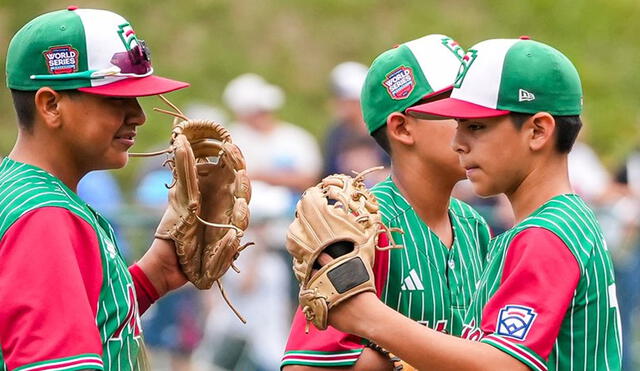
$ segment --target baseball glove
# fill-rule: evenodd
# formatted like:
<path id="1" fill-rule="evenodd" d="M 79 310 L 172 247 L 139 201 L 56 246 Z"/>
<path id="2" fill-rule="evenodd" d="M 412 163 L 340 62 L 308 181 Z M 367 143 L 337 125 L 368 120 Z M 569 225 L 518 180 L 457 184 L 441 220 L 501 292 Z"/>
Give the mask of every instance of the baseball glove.
<path id="1" fill-rule="evenodd" d="M 293 269 L 296 277 L 300 284 L 299 301 L 307 322 L 306 332 L 311 321 L 320 331 L 327 328 L 328 313 L 330 309 L 352 296 L 362 292 L 371 291 L 375 292 L 375 287 L 372 269 L 374 262 L 376 248 L 383 249 L 398 247 L 389 236 L 390 247 L 378 248 L 378 238 L 381 233 L 389 234 L 392 230 L 385 227 L 382 223 L 377 202 L 373 194 L 364 186 L 363 177 L 374 168 L 358 174 L 355 178 L 347 175 L 337 174 L 326 177 L 317 185 L 306 190 L 297 205 L 295 218 L 288 230 L 286 246 L 293 259 Z M 321 267 L 317 261 L 323 251 L 335 259 Z"/>
<path id="2" fill-rule="evenodd" d="M 251 186 L 245 170 L 245 162 L 240 150 L 232 141 L 229 132 L 220 124 L 206 120 L 190 120 L 176 107 L 161 96 L 177 113 L 159 109 L 155 110 L 175 116 L 169 148 L 163 151 L 147 154 L 129 154 L 133 156 L 154 155 L 168 152 L 170 156 L 165 162 L 173 173 L 173 183 L 169 185 L 168 206 L 155 233 L 157 238 L 173 241 L 182 270 L 190 282 L 200 289 L 210 289 L 215 282 L 230 306 L 244 323 L 244 320 L 229 302 L 219 280 L 230 267 L 239 272 L 233 264 L 241 251 L 251 243 L 241 245 L 240 241 L 249 221 L 248 203 L 251 196 Z"/>

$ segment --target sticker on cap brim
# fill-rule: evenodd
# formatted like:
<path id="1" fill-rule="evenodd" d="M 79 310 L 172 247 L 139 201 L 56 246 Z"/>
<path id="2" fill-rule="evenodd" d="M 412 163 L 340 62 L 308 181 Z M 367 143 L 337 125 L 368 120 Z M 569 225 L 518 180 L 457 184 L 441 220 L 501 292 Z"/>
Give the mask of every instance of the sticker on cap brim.
<path id="1" fill-rule="evenodd" d="M 78 51 L 70 45 L 64 45 L 62 46 L 57 46 L 51 47 L 43 52 L 49 73 L 52 74 L 63 74 L 77 72 L 78 70 Z"/>
<path id="2" fill-rule="evenodd" d="M 400 66 L 388 74 L 382 84 L 384 85 L 392 99 L 398 100 L 405 99 L 411 94 L 415 86 L 415 82 L 412 68 L 404 66 Z"/>

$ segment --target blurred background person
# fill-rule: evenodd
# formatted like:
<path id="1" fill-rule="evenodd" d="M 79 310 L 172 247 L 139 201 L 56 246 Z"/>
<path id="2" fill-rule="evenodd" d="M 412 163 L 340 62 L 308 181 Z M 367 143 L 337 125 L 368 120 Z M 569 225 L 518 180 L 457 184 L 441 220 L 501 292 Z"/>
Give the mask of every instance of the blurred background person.
<path id="1" fill-rule="evenodd" d="M 282 89 L 267 82 L 259 75 L 248 73 L 239 76 L 228 83 L 223 94 L 223 100 L 233 113 L 235 121 L 229 126 L 233 140 L 242 150 L 246 160 L 248 174 L 252 180 L 262 181 L 271 185 L 288 187 L 296 196 L 319 180 L 322 165 L 322 161 L 318 146 L 314 137 L 302 128 L 277 118 L 276 113 L 283 106 L 285 98 Z"/>
<path id="2" fill-rule="evenodd" d="M 629 175 L 640 170 L 638 159 L 638 152 L 634 152 L 625 160 L 596 205 L 597 216 L 602 226 L 607 245 L 613 259 L 616 277 L 617 294 L 622 326 L 623 344 L 623 370 L 628 371 L 638 370 L 634 365 L 637 361 L 637 345 L 633 338 L 638 330 L 638 311 L 640 307 L 640 246 L 640 193 L 634 191 Z"/>
<path id="3" fill-rule="evenodd" d="M 374 166 L 383 165 L 388 168 L 390 162 L 389 158 L 368 133 L 364 121 L 360 104 L 360 95 L 368 70 L 365 65 L 350 60 L 339 64 L 334 67 L 330 74 L 330 85 L 332 96 L 330 102 L 330 106 L 333 117 L 324 142 L 324 155 L 325 163 L 323 176 L 338 173 L 352 174 L 352 170 L 361 171 Z M 362 167 L 352 161 L 341 159 L 348 152 L 354 153 L 351 147 L 355 145 L 359 148 L 354 149 L 361 153 L 368 152 L 369 159 L 362 158 Z M 367 180 L 374 184 L 385 179 L 389 171 L 379 171 L 368 176 Z"/>
<path id="4" fill-rule="evenodd" d="M 287 228 L 292 218 L 288 205 L 290 193 L 285 187 L 270 185 L 261 181 L 252 182 L 253 194 L 250 204 L 251 220 L 243 241 L 255 241 L 256 245 L 249 247 L 243 251 L 236 263 L 242 274 L 238 275 L 231 271 L 222 278 L 223 285 L 231 302 L 247 320 L 246 324 L 241 323 L 227 306 L 216 289 L 209 292 L 210 308 L 205 329 L 205 337 L 196 354 L 199 364 L 212 364 L 215 370 L 256 371 L 273 371 L 279 369 L 280 357 L 284 348 L 294 304 L 291 295 L 293 278 L 290 268 L 290 257 L 284 249 Z"/>
<path id="5" fill-rule="evenodd" d="M 569 174 L 570 180 L 575 192 L 581 196 L 586 202 L 592 204 L 597 203 L 599 199 L 606 192 L 611 180 L 609 173 L 601 161 L 598 155 L 585 140 L 590 127 L 585 123 L 568 157 Z"/>

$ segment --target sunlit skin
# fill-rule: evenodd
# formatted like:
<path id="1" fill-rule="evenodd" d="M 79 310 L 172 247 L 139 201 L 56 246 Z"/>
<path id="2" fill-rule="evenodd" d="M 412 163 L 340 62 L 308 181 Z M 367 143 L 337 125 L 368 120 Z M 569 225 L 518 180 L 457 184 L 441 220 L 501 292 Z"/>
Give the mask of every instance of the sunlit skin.
<path id="1" fill-rule="evenodd" d="M 472 183 L 475 193 L 482 197 L 486 197 L 504 193 L 508 194 L 513 192 L 530 171 L 532 159 L 528 150 L 527 131 L 518 129 L 512 122 L 509 115 L 495 118 L 467 120 L 458 120 L 459 124 L 452 147 L 458 153 L 460 165 L 466 170 L 466 176 Z"/>
<path id="2" fill-rule="evenodd" d="M 20 126 L 17 141 L 8 157 L 16 161 L 39 167 L 61 180 L 66 186 L 75 191 L 80 180 L 90 171 L 120 168 L 126 165 L 128 160 L 128 149 L 133 146 L 137 127 L 145 123 L 145 116 L 136 98 L 124 98 L 99 96 L 84 93 L 66 94 L 45 87 L 38 90 L 35 95 L 35 114 L 32 130 L 26 130 Z M 185 284 L 187 280 L 180 268 L 173 243 L 165 240 L 154 239 L 149 249 L 137 263 L 151 281 L 160 296 Z"/>
<path id="3" fill-rule="evenodd" d="M 466 174 L 473 186 L 476 193 L 483 197 L 504 193 L 509 199 L 517 222 L 523 219 L 549 199 L 560 194 L 573 192 L 568 177 L 567 154 L 558 152 L 555 143 L 556 122 L 549 113 L 541 112 L 532 116 L 524 122 L 521 128 L 517 128 L 509 115 L 493 118 L 466 120 L 458 120 L 458 128 L 451 147 L 459 154 L 460 163 L 466 170 Z"/>
<path id="4" fill-rule="evenodd" d="M 145 123 L 145 116 L 136 98 L 115 98 L 82 93 L 72 94 L 57 92 L 49 88 L 41 88 L 35 95 L 36 114 L 34 119 L 33 130 L 29 131 L 21 129 L 16 143 L 9 157 L 17 161 L 33 164 L 48 171 L 60 179 L 71 189 L 75 190 L 80 179 L 91 170 L 120 168 L 126 165 L 128 158 L 127 151 L 134 143 L 137 127 Z"/>
<path id="5" fill-rule="evenodd" d="M 69 107 L 64 107 L 63 115 L 67 116 L 65 131 L 60 131 L 60 138 L 75 152 L 75 157 L 83 161 L 78 164 L 79 168 L 86 171 L 98 169 L 109 169 L 120 168 L 126 165 L 128 158 L 127 152 L 134 144 L 137 127 L 145 123 L 145 116 L 136 98 L 126 98 L 108 97 L 87 94 L 75 95 L 65 100 Z"/>

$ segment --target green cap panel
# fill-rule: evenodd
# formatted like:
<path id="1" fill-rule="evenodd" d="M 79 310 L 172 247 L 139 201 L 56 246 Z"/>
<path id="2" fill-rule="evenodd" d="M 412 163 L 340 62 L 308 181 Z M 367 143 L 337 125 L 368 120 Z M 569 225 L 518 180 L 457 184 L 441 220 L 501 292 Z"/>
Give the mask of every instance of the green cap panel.
<path id="1" fill-rule="evenodd" d="M 91 86 L 91 82 L 87 79 L 37 80 L 31 79 L 30 75 L 47 75 L 65 72 L 87 71 L 88 67 L 85 31 L 81 18 L 73 11 L 61 10 L 42 15 L 29 22 L 15 34 L 9 45 L 6 62 L 7 86 L 12 89 L 32 91 L 47 86 L 57 90 L 65 90 Z"/>
<path id="2" fill-rule="evenodd" d="M 394 112 L 402 112 L 433 91 L 412 51 L 405 44 L 383 53 L 374 60 L 370 68 L 363 87 L 361 97 L 361 102 L 364 120 L 370 133 L 385 125 L 387 116 Z"/>
<path id="3" fill-rule="evenodd" d="M 547 112 L 554 115 L 579 115 L 582 111 L 582 92 L 580 79 L 577 71 L 569 59 L 557 50 L 547 45 L 531 40 L 523 40 L 515 43 L 506 53 L 502 72 L 497 105 L 497 109 L 513 111 L 514 112 L 534 114 L 538 112 Z"/>

